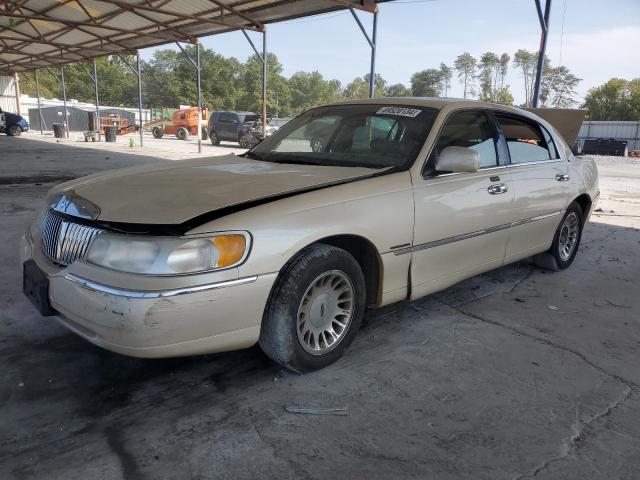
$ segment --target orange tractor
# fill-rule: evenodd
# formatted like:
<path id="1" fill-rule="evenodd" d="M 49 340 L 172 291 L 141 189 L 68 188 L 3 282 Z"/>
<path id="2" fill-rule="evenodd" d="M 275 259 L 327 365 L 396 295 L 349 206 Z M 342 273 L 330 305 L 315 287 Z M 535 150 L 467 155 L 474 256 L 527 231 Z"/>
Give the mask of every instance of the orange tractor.
<path id="1" fill-rule="evenodd" d="M 144 126 L 152 131 L 153 137 L 158 139 L 163 137 L 163 135 L 174 135 L 181 140 L 187 140 L 190 135 L 197 135 L 198 129 L 198 107 L 190 107 L 190 108 L 178 110 L 173 113 L 171 120 L 163 117 L 152 121 Z M 200 125 L 203 141 L 208 138 L 207 126 L 209 117 L 207 108 L 203 108 L 200 118 Z"/>

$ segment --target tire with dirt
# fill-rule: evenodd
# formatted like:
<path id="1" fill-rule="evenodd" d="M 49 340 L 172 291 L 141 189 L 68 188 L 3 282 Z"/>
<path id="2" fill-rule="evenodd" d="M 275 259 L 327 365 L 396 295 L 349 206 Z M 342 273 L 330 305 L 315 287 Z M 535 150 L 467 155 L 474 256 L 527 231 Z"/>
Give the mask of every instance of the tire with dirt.
<path id="1" fill-rule="evenodd" d="M 209 138 L 212 144 L 212 145 L 216 146 L 220 144 L 220 140 L 217 134 L 213 129 L 209 134 Z"/>
<path id="2" fill-rule="evenodd" d="M 22 132 L 22 128 L 18 125 L 14 125 L 16 124 L 12 125 L 7 129 L 7 135 L 12 136 L 20 136 L 20 135 Z"/>
<path id="3" fill-rule="evenodd" d="M 251 147 L 251 138 L 249 135 L 245 134 L 241 136 L 240 137 L 238 142 L 241 148 L 247 148 L 247 149 Z"/>
<path id="4" fill-rule="evenodd" d="M 327 244 L 314 244 L 304 249 L 291 259 L 281 271 L 272 289 L 263 317 L 259 343 L 264 352 L 274 361 L 294 371 L 309 371 L 322 368 L 336 361 L 354 340 L 364 315 L 366 299 L 364 275 L 357 261 L 345 250 Z"/>
<path id="5" fill-rule="evenodd" d="M 584 220 L 584 215 L 579 204 L 574 201 L 566 211 L 556 231 L 551 248 L 548 253 L 553 256 L 559 269 L 564 269 L 570 266 L 574 259 L 578 251 L 582 233 Z"/>
<path id="6" fill-rule="evenodd" d="M 152 130 L 152 134 L 154 138 L 158 139 L 162 138 L 164 133 L 163 128 L 159 126 L 155 126 Z"/>
<path id="7" fill-rule="evenodd" d="M 187 140 L 189 135 L 189 133 L 187 129 L 183 127 L 181 127 L 177 129 L 176 133 L 176 137 L 181 140 Z"/>

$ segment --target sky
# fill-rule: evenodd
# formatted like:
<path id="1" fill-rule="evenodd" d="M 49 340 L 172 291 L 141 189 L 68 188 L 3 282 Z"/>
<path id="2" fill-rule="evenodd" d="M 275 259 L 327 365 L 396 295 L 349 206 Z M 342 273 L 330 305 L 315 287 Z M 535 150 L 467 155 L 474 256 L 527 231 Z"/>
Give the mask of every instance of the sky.
<path id="1" fill-rule="evenodd" d="M 376 71 L 390 84 L 401 83 L 409 86 L 412 73 L 428 68 L 436 68 L 443 62 L 452 66 L 457 55 L 467 51 L 477 58 L 486 51 L 493 51 L 499 55 L 505 52 L 512 56 L 520 48 L 537 51 L 540 40 L 540 29 L 534 0 L 397 0 L 379 5 Z M 583 80 L 577 90 L 577 100 L 581 102 L 589 88 L 600 85 L 612 77 L 627 78 L 640 77 L 640 0 L 552 0 L 547 54 L 553 65 L 563 64 Z M 276 54 L 287 77 L 298 71 L 318 71 L 327 79 L 339 79 L 344 86 L 354 78 L 369 73 L 370 48 L 350 13 L 344 11 L 268 25 L 268 51 Z M 239 31 L 203 38 L 203 45 L 221 54 L 245 60 L 254 52 Z M 516 104 L 524 102 L 524 84 L 518 72 L 511 68 L 507 78 Z M 462 87 L 455 76 L 449 96 L 462 96 Z M 362 22 L 370 31 L 372 15 L 359 11 Z M 152 56 L 154 49 L 140 51 L 146 60 Z"/>

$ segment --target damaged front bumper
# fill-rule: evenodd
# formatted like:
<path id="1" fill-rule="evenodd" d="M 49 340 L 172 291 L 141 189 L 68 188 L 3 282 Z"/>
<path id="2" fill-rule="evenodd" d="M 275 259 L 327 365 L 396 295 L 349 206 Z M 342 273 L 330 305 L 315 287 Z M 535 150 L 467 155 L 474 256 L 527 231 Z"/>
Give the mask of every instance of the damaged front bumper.
<path id="1" fill-rule="evenodd" d="M 122 288 L 89 279 L 82 275 L 81 265 L 73 265 L 61 269 L 47 259 L 26 234 L 21 249 L 21 262 L 34 262 L 48 279 L 48 301 L 58 321 L 67 328 L 96 345 L 121 354 L 137 357 L 169 357 L 202 354 L 247 348 L 255 344 L 259 337 L 262 315 L 277 273 L 240 278 L 230 278 L 201 284 L 176 286 L 174 281 L 171 287 L 150 289 Z"/>

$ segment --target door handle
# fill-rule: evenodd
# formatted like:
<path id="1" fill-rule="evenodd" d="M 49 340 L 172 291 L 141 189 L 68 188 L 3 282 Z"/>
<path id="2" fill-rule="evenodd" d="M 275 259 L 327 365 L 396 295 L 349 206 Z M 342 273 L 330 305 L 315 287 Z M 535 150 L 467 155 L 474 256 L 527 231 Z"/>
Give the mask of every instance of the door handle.
<path id="1" fill-rule="evenodd" d="M 557 174 L 555 177 L 557 181 L 568 181 L 570 177 L 566 174 Z"/>
<path id="2" fill-rule="evenodd" d="M 496 184 L 490 185 L 487 189 L 488 193 L 493 195 L 506 193 L 508 191 L 508 187 L 506 185 L 501 183 L 502 184 Z"/>

